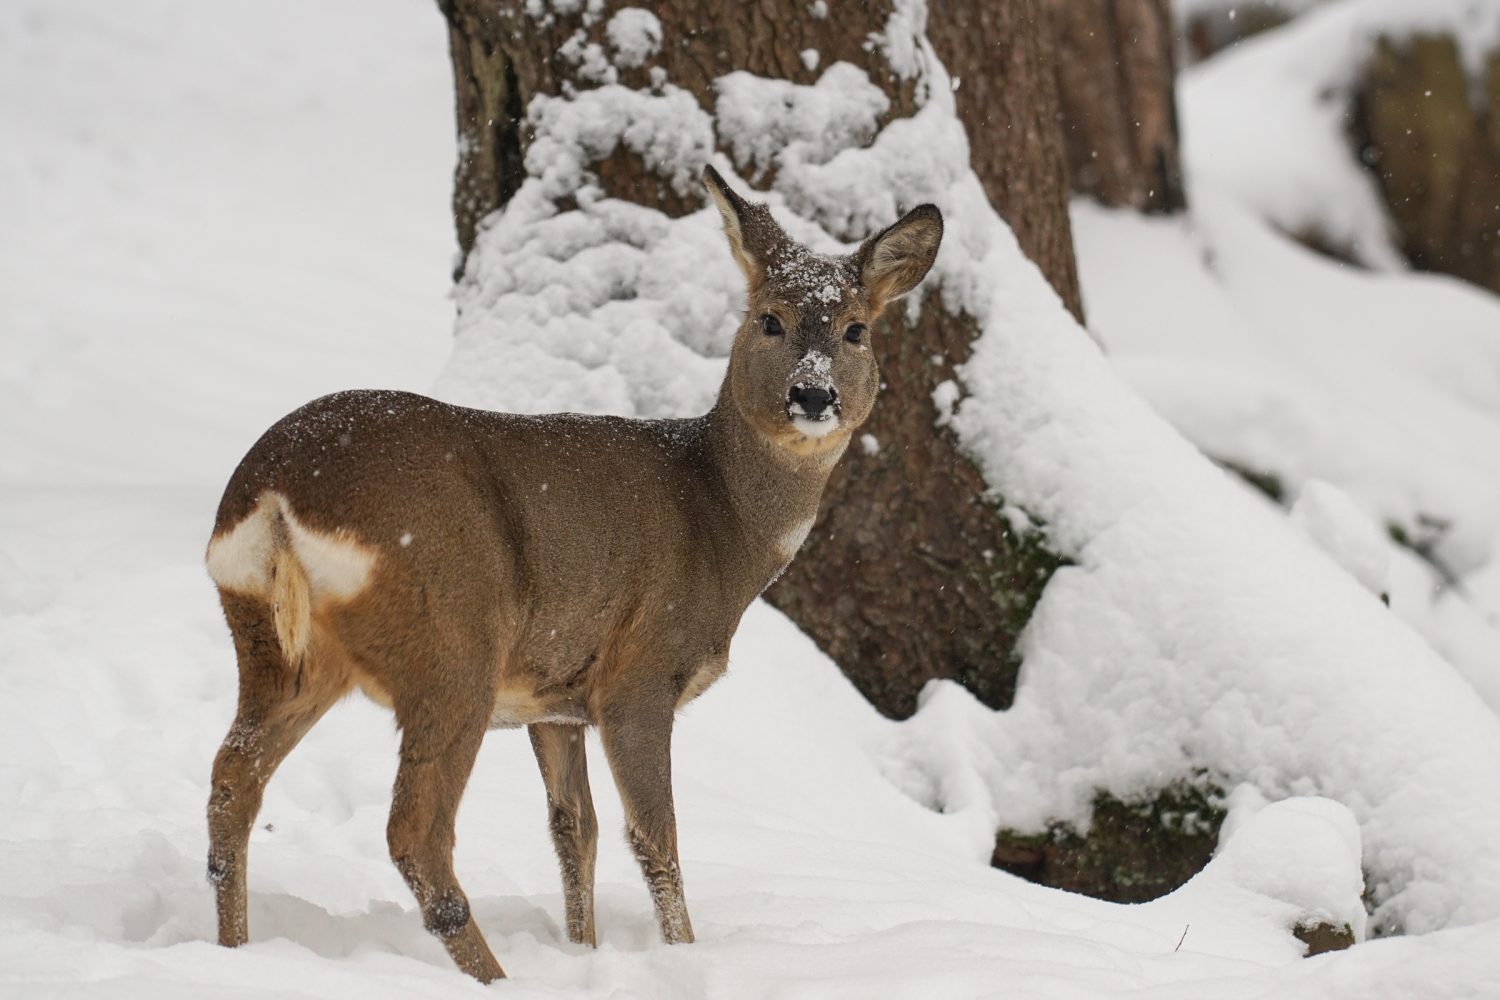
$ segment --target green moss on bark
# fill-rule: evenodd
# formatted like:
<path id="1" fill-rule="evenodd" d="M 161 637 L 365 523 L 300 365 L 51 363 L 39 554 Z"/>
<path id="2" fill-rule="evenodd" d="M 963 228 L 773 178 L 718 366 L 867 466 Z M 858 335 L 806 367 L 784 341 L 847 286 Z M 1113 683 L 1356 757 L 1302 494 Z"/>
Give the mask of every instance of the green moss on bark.
<path id="1" fill-rule="evenodd" d="M 1208 863 L 1217 845 L 1219 831 L 1225 816 L 1222 789 L 1203 775 L 1194 779 L 1175 783 L 1154 794 L 1126 801 L 1102 791 L 1096 796 L 1088 832 L 1083 834 L 1067 824 L 1054 824 L 1042 833 L 1000 830 L 991 864 L 1036 883 L 1116 902 L 1144 902 L 1166 894 L 1181 886 Z"/>
<path id="2" fill-rule="evenodd" d="M 972 571 L 972 581 L 980 591 L 988 596 L 1001 633 L 1009 637 L 1019 636 L 1034 612 L 1046 586 L 1057 569 L 1072 564 L 1071 560 L 1050 550 L 1044 524 L 1026 515 L 1007 517 L 1003 502 L 992 501 L 997 515 L 1008 525 L 1000 537 L 1000 548 L 982 552 L 983 567 Z M 1013 703 L 1021 665 L 1021 657 L 1012 637 L 1012 644 L 1004 650 L 994 648 L 981 669 L 963 668 L 956 673 L 954 679 L 988 707 L 1006 709 Z"/>

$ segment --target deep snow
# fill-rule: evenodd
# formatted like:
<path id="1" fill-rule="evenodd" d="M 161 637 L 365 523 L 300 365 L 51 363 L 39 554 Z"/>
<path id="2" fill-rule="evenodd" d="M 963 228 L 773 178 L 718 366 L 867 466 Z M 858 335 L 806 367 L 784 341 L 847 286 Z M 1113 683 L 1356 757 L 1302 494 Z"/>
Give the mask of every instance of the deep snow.
<path id="1" fill-rule="evenodd" d="M 1372 552 L 1337 499 L 1305 510 L 1297 530 L 1205 464 L 1112 375 L 948 160 L 962 150 L 937 101 L 927 119 L 877 139 L 855 217 L 829 215 L 839 174 L 816 155 L 783 166 L 774 205 L 810 215 L 840 238 L 936 177 L 959 243 L 1005 278 L 1008 298 L 989 299 L 985 273 L 948 264 L 941 278 L 996 316 L 953 415 L 1013 498 L 1046 518 L 1084 561 L 1048 589 L 1017 713 L 1007 719 L 940 685 L 911 724 L 882 720 L 784 617 L 757 604 L 735 640 L 729 676 L 683 714 L 674 757 L 687 889 L 700 943 L 662 947 L 598 753 L 601 948 L 591 953 L 566 943 L 540 782 L 524 738 L 499 732 L 486 743 L 460 817 L 457 867 L 492 946 L 516 980 L 491 989 L 524 996 L 761 997 L 1481 997 L 1500 981 L 1500 923 L 1480 923 L 1303 961 L 1287 927 L 1301 918 L 1359 919 L 1360 862 L 1413 873 L 1410 913 L 1483 915 L 1496 805 L 1474 795 L 1455 808 L 1454 782 L 1492 782 L 1494 713 L 1340 565 Z M 0 246 L 5 389 L 0 402 L 0 816 L 0 990 L 14 996 L 477 996 L 425 931 L 383 845 L 396 738 L 385 712 L 357 698 L 333 711 L 277 773 L 251 846 L 251 945 L 232 953 L 215 947 L 202 818 L 209 761 L 233 711 L 233 656 L 200 560 L 220 481 L 264 424 L 307 396 L 357 382 L 423 388 L 448 352 L 450 98 L 441 19 L 421 0 L 351 1 L 317 6 L 151 4 L 127 10 L 36 1 L 0 15 L 0 122 L 11 137 L 0 211 L 21 221 Z M 514 408 L 599 407 L 646 413 L 697 402 L 716 382 L 738 286 L 709 212 L 666 227 L 641 210 L 602 202 L 572 223 L 578 265 L 551 276 L 599 298 L 532 313 L 557 350 L 497 342 L 486 310 L 546 288 L 523 272 L 486 302 L 470 285 L 444 393 L 511 393 Z M 1115 906 L 1027 885 L 984 864 L 995 822 L 1058 807 L 1091 781 L 1119 784 L 1165 760 L 1184 720 L 1237 765 L 1259 746 L 1268 772 L 1242 775 L 1290 798 L 1270 805 L 1251 785 L 1237 787 L 1220 857 L 1184 890 L 1149 905 Z M 608 289 L 641 273 L 612 224 L 695 280 L 619 303 Z M 1109 316 L 1089 263 L 1141 255 L 1127 219 L 1119 239 L 1080 240 L 1092 315 Z M 1477 520 L 1475 540 L 1458 548 L 1475 601 L 1500 599 L 1500 576 Z M 502 261 L 555 234 L 520 211 L 475 260 Z M 548 377 L 486 384 L 482 365 L 523 346 Z M 914 72 L 922 53 L 906 6 L 885 37 Z M 1383 499 L 1310 465 L 1374 515 Z M 620 52 L 649 49 L 648 23 L 622 26 Z M 1460 360 L 1442 391 L 1459 400 L 1475 365 Z M 788 219 L 795 235 L 837 248 L 811 221 Z M 1231 230 L 1220 249 L 1271 260 Z M 1286 775 L 1311 763 L 1320 779 L 1297 786 Z M 628 331 L 625 344 L 594 333 L 607 323 Z"/>

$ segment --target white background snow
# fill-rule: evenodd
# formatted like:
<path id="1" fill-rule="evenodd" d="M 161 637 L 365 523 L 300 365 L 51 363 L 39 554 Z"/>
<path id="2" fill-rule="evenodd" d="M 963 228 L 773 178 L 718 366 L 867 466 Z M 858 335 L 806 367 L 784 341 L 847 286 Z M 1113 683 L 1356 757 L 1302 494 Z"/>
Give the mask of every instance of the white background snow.
<path id="1" fill-rule="evenodd" d="M 809 641 L 769 607 L 753 606 L 734 644 L 731 673 L 681 717 L 674 760 L 686 883 L 699 943 L 662 947 L 600 756 L 594 762 L 601 827 L 599 950 L 566 944 L 540 780 L 524 737 L 498 732 L 485 745 L 459 820 L 458 870 L 516 995 L 682 997 L 1487 997 L 1500 984 L 1500 559 L 1500 308 L 1492 297 L 1438 277 L 1341 269 L 1288 243 L 1272 197 L 1213 167 L 1245 152 L 1216 142 L 1194 88 L 1223 86 L 1210 60 L 1182 85 L 1192 216 L 1156 222 L 1079 203 L 1073 213 L 1089 313 L 1108 360 L 1071 323 L 978 196 L 938 86 L 920 119 L 873 138 L 871 89 L 842 66 L 790 101 L 774 147 L 726 142 L 747 176 L 784 146 L 771 199 L 796 235 L 830 249 L 905 200 L 938 199 L 951 223 L 935 280 L 987 322 L 952 421 L 1008 498 L 1044 518 L 1077 563 L 1054 579 L 1027 639 L 1027 674 L 1014 711 L 997 717 L 951 684 L 935 686 L 911 722 L 878 717 Z M 333 711 L 276 775 L 251 846 L 251 946 L 231 952 L 215 946 L 202 817 L 209 762 L 233 712 L 234 657 L 200 558 L 223 478 L 265 425 L 310 396 L 355 384 L 410 388 L 523 408 L 656 413 L 712 396 L 738 288 L 710 211 L 676 222 L 584 196 L 583 224 L 563 234 L 534 197 L 485 236 L 453 340 L 448 200 L 453 144 L 445 28 L 425 0 L 130 4 L 16 0 L 0 17 L 0 697 L 0 992 L 15 996 L 477 996 L 425 930 L 383 844 L 396 741 L 386 712 L 357 699 Z M 1149 905 L 1117 906 L 1035 887 L 986 866 L 994 826 L 1079 814 L 1092 787 L 1139 791 L 1186 761 L 1209 761 L 1237 783 L 1219 857 L 1180 892 Z M 1424 932 L 1306 961 L 1287 929 L 1304 918 L 1363 922 L 1361 868 L 1389 882 L 1386 916 Z M 664 120 L 637 138 L 669 163 L 703 148 L 711 123 L 672 115 L 671 92 L 649 107 L 623 93 L 596 99 Z M 1210 455 L 1280 475 L 1296 503 L 1290 518 L 1212 468 L 1168 424 Z M 1417 530 L 1425 517 L 1451 524 L 1432 544 L 1457 587 L 1385 539 L 1386 521 Z M 735 77 L 720 88 L 720 128 L 745 117 L 764 83 Z M 609 34 L 620 55 L 650 60 L 653 24 L 634 15 Z M 502 268 L 566 237 L 589 267 Z M 909 4 L 884 41 L 929 73 Z M 596 109 L 553 108 L 560 165 Z M 627 302 L 610 289 L 665 273 Z"/>

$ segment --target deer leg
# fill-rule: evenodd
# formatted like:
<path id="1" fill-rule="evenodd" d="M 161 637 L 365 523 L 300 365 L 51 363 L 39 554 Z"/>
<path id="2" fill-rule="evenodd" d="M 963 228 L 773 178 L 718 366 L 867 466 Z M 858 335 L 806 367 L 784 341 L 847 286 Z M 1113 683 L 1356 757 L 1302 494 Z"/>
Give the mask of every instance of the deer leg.
<path id="1" fill-rule="evenodd" d="M 391 857 L 419 904 L 426 929 L 440 939 L 459 968 L 485 984 L 505 975 L 473 920 L 467 898 L 457 881 L 452 866 L 457 809 L 485 731 L 486 716 L 470 713 L 443 715 L 427 704 L 415 720 L 402 720 L 398 704 L 398 720 L 402 725 L 401 759 L 396 778 L 387 834 Z"/>
<path id="2" fill-rule="evenodd" d="M 233 631 L 239 661 L 240 687 L 237 714 L 214 760 L 207 814 L 209 839 L 208 876 L 215 888 L 220 945 L 235 947 L 248 941 L 247 888 L 247 858 L 250 833 L 262 802 L 264 789 L 280 763 L 347 687 L 347 681 L 335 671 L 320 673 L 309 663 L 305 672 L 315 678 L 304 682 L 302 672 L 289 668 L 282 659 L 269 614 L 247 602 L 226 600 L 226 611 Z"/>
<path id="3" fill-rule="evenodd" d="M 676 698 L 636 697 L 631 704 L 614 706 L 604 714 L 600 736 L 625 809 L 628 839 L 639 862 L 652 897 L 664 942 L 671 944 L 695 941 L 684 897 L 671 786 L 670 743 Z"/>
<path id="4" fill-rule="evenodd" d="M 575 943 L 595 946 L 594 885 L 597 844 L 597 823 L 588 782 L 583 728 L 577 725 L 534 724 L 529 727 L 530 738 L 547 790 L 550 827 L 562 875 L 568 939 Z"/>

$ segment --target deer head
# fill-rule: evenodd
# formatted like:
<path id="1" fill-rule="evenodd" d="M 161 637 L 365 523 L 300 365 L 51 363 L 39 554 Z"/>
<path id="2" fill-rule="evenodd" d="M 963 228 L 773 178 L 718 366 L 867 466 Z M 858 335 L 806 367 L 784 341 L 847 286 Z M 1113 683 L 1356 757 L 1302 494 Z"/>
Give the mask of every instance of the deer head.
<path id="1" fill-rule="evenodd" d="M 763 204 L 747 202 L 731 190 L 716 170 L 706 167 L 703 180 L 720 213 L 733 256 L 747 279 L 747 308 L 732 349 L 727 387 L 737 412 L 766 438 L 801 455 L 841 450 L 851 433 L 870 416 L 880 381 L 869 329 L 885 307 L 917 286 L 936 258 L 944 228 L 940 211 L 930 203 L 916 207 L 891 226 L 871 237 L 852 255 L 821 255 L 790 239 Z"/>

